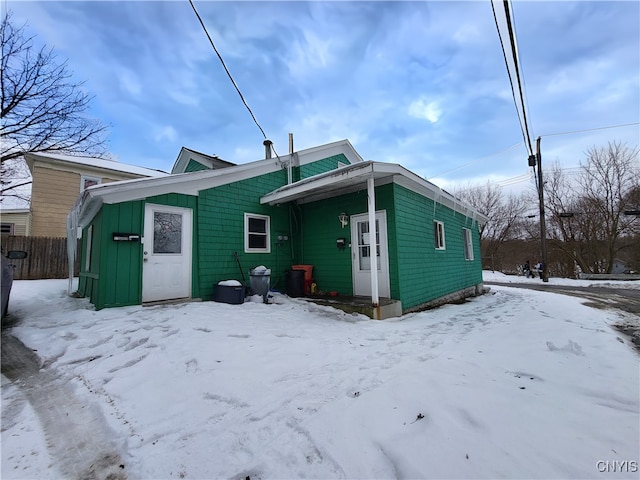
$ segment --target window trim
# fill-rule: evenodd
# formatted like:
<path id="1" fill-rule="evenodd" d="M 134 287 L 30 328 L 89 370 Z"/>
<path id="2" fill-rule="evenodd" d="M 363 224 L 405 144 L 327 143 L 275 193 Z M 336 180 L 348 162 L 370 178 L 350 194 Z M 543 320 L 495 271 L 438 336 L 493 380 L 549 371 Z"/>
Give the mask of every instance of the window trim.
<path id="1" fill-rule="evenodd" d="M 88 181 L 96 181 L 95 185 L 100 185 L 102 182 L 102 178 L 89 175 L 81 175 L 80 190 L 81 193 L 85 191 L 86 189 L 94 185 L 90 185 L 89 187 L 85 187 L 85 182 Z"/>
<path id="2" fill-rule="evenodd" d="M 270 216 L 266 215 L 249 213 L 244 212 L 244 249 L 245 253 L 271 253 L 270 244 Z M 264 220 L 266 222 L 265 229 L 265 233 L 259 232 L 249 232 L 249 225 L 250 219 Z M 265 248 L 260 248 L 250 247 L 250 242 L 249 240 L 251 235 L 263 235 L 266 237 Z"/>
<path id="3" fill-rule="evenodd" d="M 7 228 L 8 226 L 8 232 L 2 231 L 1 234 L 4 235 L 14 236 L 15 227 L 15 223 L 11 222 L 2 222 L 1 225 L 3 230 Z"/>
<path id="4" fill-rule="evenodd" d="M 434 230 L 434 245 L 436 250 L 446 250 L 445 232 L 444 225 L 443 221 L 433 220 Z"/>
<path id="5" fill-rule="evenodd" d="M 474 261 L 473 242 L 472 232 L 470 228 L 462 227 L 463 239 L 463 247 L 465 260 L 470 261 Z"/>

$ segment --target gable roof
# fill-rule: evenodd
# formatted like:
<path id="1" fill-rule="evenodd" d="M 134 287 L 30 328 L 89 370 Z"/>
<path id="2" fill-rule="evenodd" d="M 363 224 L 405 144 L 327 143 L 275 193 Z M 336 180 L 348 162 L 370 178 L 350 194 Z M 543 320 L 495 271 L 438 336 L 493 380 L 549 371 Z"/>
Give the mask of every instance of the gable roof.
<path id="1" fill-rule="evenodd" d="M 212 170 L 233 166 L 237 165 L 235 164 L 221 159 L 215 155 L 211 156 L 185 147 L 182 147 L 180 152 L 172 168 L 171 174 L 181 173 L 185 173 L 188 165 L 191 160 L 195 161 Z"/>
<path id="2" fill-rule="evenodd" d="M 336 155 L 342 154 L 352 163 L 359 163 L 364 162 L 347 139 L 307 149 L 287 155 L 265 159 L 215 170 L 204 170 L 193 172 L 175 174 L 157 178 L 146 178 L 107 183 L 93 186 L 85 190 L 78 199 L 71 214 L 75 215 L 78 226 L 82 227 L 89 223 L 98 211 L 103 203 L 109 204 L 142 199 L 147 197 L 170 193 L 197 195 L 200 191 L 278 171 L 284 169 L 290 163 L 299 166 Z"/>
<path id="3" fill-rule="evenodd" d="M 77 167 L 81 166 L 104 171 L 109 171 L 144 177 L 154 177 L 167 176 L 168 173 L 158 170 L 122 163 L 117 161 L 94 157 L 78 156 L 72 155 L 45 153 L 25 153 L 25 159 L 32 174 L 33 172 L 35 161 L 43 161 L 54 165 L 57 164 L 61 166 L 72 166 Z"/>

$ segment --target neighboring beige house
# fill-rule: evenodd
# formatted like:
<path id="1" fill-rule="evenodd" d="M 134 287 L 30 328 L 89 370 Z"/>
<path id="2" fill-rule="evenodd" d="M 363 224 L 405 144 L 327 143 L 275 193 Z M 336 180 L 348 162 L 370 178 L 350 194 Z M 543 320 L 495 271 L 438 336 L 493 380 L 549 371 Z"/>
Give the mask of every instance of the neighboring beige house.
<path id="1" fill-rule="evenodd" d="M 67 237 L 67 216 L 74 205 L 79 194 L 90 186 L 117 181 L 149 177 L 168 176 L 166 172 L 126 164 L 115 161 L 90 157 L 40 153 L 27 153 L 25 158 L 32 176 L 31 209 L 31 222 L 30 235 L 42 237 Z"/>
<path id="2" fill-rule="evenodd" d="M 27 208 L 12 208 L 6 209 L 2 208 L 0 211 L 0 234 L 4 235 L 21 236 L 29 236 L 31 233 L 31 211 Z"/>

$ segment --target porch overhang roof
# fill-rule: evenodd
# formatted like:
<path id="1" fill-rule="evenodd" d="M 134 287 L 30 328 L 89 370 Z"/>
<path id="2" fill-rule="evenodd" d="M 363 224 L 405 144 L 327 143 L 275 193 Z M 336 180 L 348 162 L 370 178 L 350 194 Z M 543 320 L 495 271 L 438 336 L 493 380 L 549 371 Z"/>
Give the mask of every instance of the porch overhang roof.
<path id="1" fill-rule="evenodd" d="M 272 205 L 294 201 L 298 203 L 306 203 L 320 199 L 333 197 L 351 191 L 355 191 L 366 187 L 366 180 L 371 177 L 379 181 L 394 175 L 385 167 L 395 166 L 391 164 L 384 164 L 368 161 L 346 166 L 283 186 L 276 190 L 261 197 L 261 204 L 267 204 Z"/>
<path id="2" fill-rule="evenodd" d="M 350 193 L 360 190 L 366 189 L 367 180 L 373 178 L 376 186 L 392 183 L 398 184 L 423 196 L 431 199 L 469 217 L 476 219 L 481 224 L 485 224 L 489 220 L 472 207 L 430 182 L 410 171 L 400 165 L 382 162 L 367 161 L 346 166 L 284 186 L 261 197 L 261 204 L 276 205 L 289 202 L 307 203 Z"/>

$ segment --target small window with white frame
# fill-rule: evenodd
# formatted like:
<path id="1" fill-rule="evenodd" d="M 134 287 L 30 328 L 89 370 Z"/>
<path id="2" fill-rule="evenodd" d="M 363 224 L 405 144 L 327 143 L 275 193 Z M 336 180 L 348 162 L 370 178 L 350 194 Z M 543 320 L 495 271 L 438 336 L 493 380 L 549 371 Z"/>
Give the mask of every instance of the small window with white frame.
<path id="1" fill-rule="evenodd" d="M 244 214 L 245 226 L 245 253 L 270 253 L 270 217 L 265 215 L 246 213 Z"/>
<path id="2" fill-rule="evenodd" d="M 473 247 L 472 235 L 472 231 L 466 227 L 462 229 L 463 238 L 464 256 L 466 260 L 470 261 L 474 260 Z"/>
<path id="3" fill-rule="evenodd" d="M 434 228 L 434 243 L 435 249 L 440 250 L 445 250 L 445 240 L 444 223 L 440 221 L 434 220 L 433 224 Z"/>
<path id="4" fill-rule="evenodd" d="M 81 178 L 81 182 L 80 189 L 81 193 L 85 191 L 88 188 L 92 186 L 101 184 L 103 180 L 99 177 L 90 176 L 86 175 L 82 175 Z"/>

